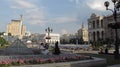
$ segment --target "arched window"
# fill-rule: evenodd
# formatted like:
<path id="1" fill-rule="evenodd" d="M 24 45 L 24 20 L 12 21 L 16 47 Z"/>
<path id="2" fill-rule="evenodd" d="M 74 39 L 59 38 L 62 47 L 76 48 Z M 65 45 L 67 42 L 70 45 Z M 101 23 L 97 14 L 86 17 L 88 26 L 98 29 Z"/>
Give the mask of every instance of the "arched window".
<path id="1" fill-rule="evenodd" d="M 101 28 L 103 28 L 103 20 L 101 20 Z"/>
<path id="2" fill-rule="evenodd" d="M 99 28 L 99 20 L 95 21 L 97 22 L 97 28 Z"/>
<path id="3" fill-rule="evenodd" d="M 104 31 L 101 32 L 102 40 L 103 40 L 104 35 Z"/>
<path id="4" fill-rule="evenodd" d="M 101 39 L 100 38 L 100 34 L 98 30 L 97 32 L 97 40 Z"/>
<path id="5" fill-rule="evenodd" d="M 93 41 L 95 41 L 95 32 L 93 32 Z"/>
<path id="6" fill-rule="evenodd" d="M 93 21 L 93 30 L 95 27 L 95 21 Z"/>

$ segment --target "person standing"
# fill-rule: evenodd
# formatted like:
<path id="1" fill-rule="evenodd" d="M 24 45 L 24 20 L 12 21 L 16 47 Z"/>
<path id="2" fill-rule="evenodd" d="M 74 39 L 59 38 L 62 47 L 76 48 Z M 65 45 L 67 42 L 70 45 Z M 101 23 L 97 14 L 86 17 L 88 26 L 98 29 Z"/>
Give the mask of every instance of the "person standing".
<path id="1" fill-rule="evenodd" d="M 58 55 L 61 53 L 59 48 L 58 45 L 58 40 L 55 44 L 55 46 L 53 54 Z"/>

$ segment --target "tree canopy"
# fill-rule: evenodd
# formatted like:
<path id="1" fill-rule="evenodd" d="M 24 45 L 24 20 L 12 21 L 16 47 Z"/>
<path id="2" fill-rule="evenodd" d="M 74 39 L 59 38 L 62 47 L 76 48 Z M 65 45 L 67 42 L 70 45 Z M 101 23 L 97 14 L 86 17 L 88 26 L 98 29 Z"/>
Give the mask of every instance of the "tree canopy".
<path id="1" fill-rule="evenodd" d="M 2 37 L 0 37 L 0 42 L 1 46 L 5 46 L 3 45 L 8 44 L 8 42 Z"/>

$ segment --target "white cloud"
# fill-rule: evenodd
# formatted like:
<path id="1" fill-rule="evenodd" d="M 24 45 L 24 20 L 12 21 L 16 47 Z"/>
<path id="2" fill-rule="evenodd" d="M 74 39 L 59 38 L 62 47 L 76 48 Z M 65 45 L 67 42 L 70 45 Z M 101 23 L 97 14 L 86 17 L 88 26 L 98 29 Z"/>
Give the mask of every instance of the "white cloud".
<path id="1" fill-rule="evenodd" d="M 14 2 L 22 7 L 26 8 L 30 8 L 35 7 L 35 5 L 31 3 L 24 0 L 13 0 L 13 2 Z"/>
<path id="2" fill-rule="evenodd" d="M 44 13 L 42 9 L 38 8 L 32 8 L 34 9 L 30 9 L 26 11 L 26 17 L 25 18 L 29 23 L 34 24 L 44 24 L 46 22 L 42 19 L 45 19 Z"/>
<path id="3" fill-rule="evenodd" d="M 26 21 L 31 24 L 40 24 L 40 25 L 45 23 L 45 21 L 41 20 L 45 18 L 44 13 L 45 12 L 43 7 L 41 6 L 38 7 L 37 5 L 32 2 L 25 0 L 12 0 L 13 5 L 12 3 L 11 8 L 18 9 L 24 9 L 25 11 L 25 15 L 24 16 Z M 35 1 L 36 1 L 37 0 L 35 0 Z"/>
<path id="4" fill-rule="evenodd" d="M 80 5 L 80 0 L 70 0 L 68 1 L 73 2 L 78 5 L 79 3 Z"/>
<path id="5" fill-rule="evenodd" d="M 66 29 L 62 29 L 61 32 L 62 36 L 64 34 L 68 34 L 67 30 Z"/>
<path id="6" fill-rule="evenodd" d="M 10 6 L 10 8 L 16 9 L 20 9 L 20 7 L 18 6 Z"/>
<path id="7" fill-rule="evenodd" d="M 75 22 L 79 20 L 75 17 L 64 16 L 62 17 L 58 17 L 53 19 L 52 21 L 55 23 L 64 23 L 71 22 Z"/>
<path id="8" fill-rule="evenodd" d="M 85 1 L 81 0 L 68 0 L 71 2 L 75 3 L 78 8 L 79 6 L 78 10 L 82 5 L 80 4 L 84 3 L 84 5 L 86 5 L 90 8 L 94 10 L 103 11 L 105 10 L 105 8 L 104 4 L 105 0 L 83 0 Z"/>
<path id="9" fill-rule="evenodd" d="M 105 9 L 105 8 L 104 4 L 105 0 L 86 0 L 86 4 L 89 5 L 87 6 L 94 10 L 104 11 Z"/>
<path id="10" fill-rule="evenodd" d="M 23 15 L 25 21 L 29 22 L 27 23 L 38 25 L 36 24 L 43 25 L 47 23 L 61 23 L 74 22 L 78 21 L 78 18 L 71 16 L 64 16 L 64 15 L 60 17 L 46 19 L 45 14 L 46 11 L 44 10 L 43 6 L 37 6 L 33 1 L 31 2 L 27 0 L 13 0 L 9 2 L 12 2 L 11 8 L 16 9 L 21 9 L 19 10 L 24 9 L 25 11 L 25 15 Z M 74 0 L 76 1 L 73 0 L 75 3 L 79 3 L 79 0 Z M 34 0 L 36 1 L 38 0 Z M 70 1 L 72 2 L 72 0 Z"/>

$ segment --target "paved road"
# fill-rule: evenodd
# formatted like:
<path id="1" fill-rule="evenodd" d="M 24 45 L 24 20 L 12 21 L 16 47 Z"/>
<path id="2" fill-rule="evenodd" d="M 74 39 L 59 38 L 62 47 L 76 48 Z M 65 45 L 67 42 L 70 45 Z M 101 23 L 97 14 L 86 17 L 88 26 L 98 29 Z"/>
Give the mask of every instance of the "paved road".
<path id="1" fill-rule="evenodd" d="M 89 53 L 94 54 L 98 54 L 99 51 L 81 51 L 83 50 L 77 52 L 77 51 L 74 53 Z M 109 67 L 120 67 L 120 64 L 115 64 L 117 65 L 106 66 Z M 110 50 L 109 53 L 113 53 L 113 50 Z"/>
<path id="2" fill-rule="evenodd" d="M 108 66 L 106 67 L 120 67 L 120 64 L 116 65 Z"/>

